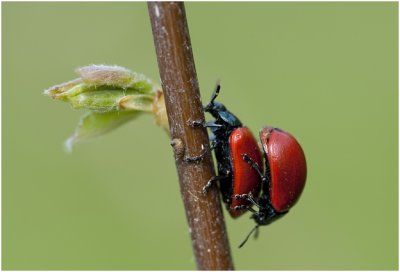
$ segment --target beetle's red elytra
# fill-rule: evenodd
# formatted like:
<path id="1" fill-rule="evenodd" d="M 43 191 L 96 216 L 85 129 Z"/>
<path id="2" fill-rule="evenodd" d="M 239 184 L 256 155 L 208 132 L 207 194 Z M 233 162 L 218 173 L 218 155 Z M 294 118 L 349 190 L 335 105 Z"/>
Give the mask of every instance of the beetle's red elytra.
<path id="1" fill-rule="evenodd" d="M 266 158 L 268 161 L 270 169 L 270 195 L 271 203 L 274 209 L 279 212 L 286 212 L 297 202 L 304 188 L 307 174 L 306 161 L 304 153 L 300 145 L 292 135 L 282 130 L 267 126 L 260 131 L 260 138 Z"/>
<path id="2" fill-rule="evenodd" d="M 233 195 L 251 194 L 255 196 L 259 196 L 261 185 L 261 179 L 256 170 L 243 160 L 242 155 L 247 154 L 252 158 L 254 162 L 258 164 L 262 172 L 263 170 L 263 165 L 262 156 L 256 140 L 250 130 L 246 127 L 240 127 L 233 131 L 230 136 L 229 139 L 231 158 L 231 162 L 233 173 Z M 249 205 L 249 201 L 242 199 L 236 199 L 234 198 L 231 203 L 229 212 L 231 216 L 235 218 L 247 210 L 236 210 L 235 207 L 245 205 Z"/>
<path id="3" fill-rule="evenodd" d="M 209 180 L 202 190 L 206 193 L 213 183 L 217 184 L 222 196 L 222 200 L 226 205 L 227 210 L 233 218 L 237 218 L 250 209 L 253 203 L 247 199 L 237 199 L 234 195 L 252 195 L 259 196 L 262 182 L 261 176 L 256 169 L 244 161 L 242 157 L 243 154 L 250 154 L 258 166 L 262 168 L 263 166 L 261 150 L 258 145 L 256 140 L 248 128 L 244 127 L 238 118 L 233 114 L 222 104 L 215 101 L 220 89 L 218 82 L 209 103 L 204 107 L 205 111 L 211 114 L 215 118 L 212 122 L 207 122 L 204 126 L 209 127 L 213 135 L 211 139 L 211 145 L 216 158 L 217 164 L 218 175 Z"/>

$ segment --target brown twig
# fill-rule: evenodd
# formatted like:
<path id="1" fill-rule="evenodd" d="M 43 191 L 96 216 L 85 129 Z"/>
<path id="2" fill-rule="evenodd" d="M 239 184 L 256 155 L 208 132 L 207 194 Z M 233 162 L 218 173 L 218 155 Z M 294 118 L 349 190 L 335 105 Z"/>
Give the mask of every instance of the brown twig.
<path id="1" fill-rule="evenodd" d="M 185 208 L 192 240 L 193 249 L 198 269 L 205 270 L 228 270 L 233 269 L 233 265 L 218 193 L 215 188 L 209 191 L 207 195 L 202 194 L 202 188 L 214 174 L 214 172 L 206 128 L 196 128 L 190 125 L 190 121 L 204 121 L 204 115 L 202 107 L 186 18 L 183 2 L 149 2 L 148 6 L 152 27 L 154 40 L 169 122 L 171 138 L 176 160 L 176 165 L 180 183 L 181 193 Z M 203 154 L 203 158 L 196 161 L 189 159 Z"/>

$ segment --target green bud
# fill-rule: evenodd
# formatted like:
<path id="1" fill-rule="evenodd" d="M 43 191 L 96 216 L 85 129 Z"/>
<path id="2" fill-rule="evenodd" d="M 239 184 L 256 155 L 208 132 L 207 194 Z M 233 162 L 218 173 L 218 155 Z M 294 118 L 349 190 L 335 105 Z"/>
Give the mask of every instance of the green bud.
<path id="1" fill-rule="evenodd" d="M 146 76 L 131 71 L 125 68 L 117 66 L 92 65 L 79 68 L 77 71 L 80 74 L 81 78 L 54 86 L 45 91 L 44 93 L 54 99 L 68 102 L 76 109 L 86 109 L 101 112 L 123 110 L 138 110 L 138 104 L 144 104 L 139 110 L 150 111 L 146 105 L 151 104 L 150 97 L 154 97 L 154 93 L 158 86 L 151 82 Z M 121 101 L 126 101 L 126 105 L 124 104 L 120 107 L 119 102 L 126 96 L 132 96 Z M 144 95 L 145 93 L 148 96 L 140 96 L 136 97 L 136 95 Z"/>
<path id="2" fill-rule="evenodd" d="M 106 133 L 127 122 L 137 117 L 141 113 L 146 112 L 153 113 L 155 117 L 157 125 L 163 127 L 168 134 L 169 132 L 168 123 L 167 119 L 163 94 L 159 86 L 151 81 L 145 76 L 141 74 L 133 72 L 125 68 L 117 66 L 95 65 L 81 67 L 76 70 L 81 77 L 71 81 L 56 85 L 44 91 L 45 94 L 54 99 L 70 103 L 74 109 L 84 109 L 89 111 L 81 118 L 80 122 L 73 135 L 67 140 L 65 145 L 67 150 L 71 151 L 74 144 Z"/>

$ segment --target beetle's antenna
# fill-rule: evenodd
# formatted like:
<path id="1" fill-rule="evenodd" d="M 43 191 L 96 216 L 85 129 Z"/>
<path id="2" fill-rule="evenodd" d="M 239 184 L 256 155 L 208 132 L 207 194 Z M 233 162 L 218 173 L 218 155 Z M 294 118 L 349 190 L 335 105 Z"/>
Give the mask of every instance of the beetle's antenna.
<path id="1" fill-rule="evenodd" d="M 254 231 L 257 231 L 255 237 L 259 236 L 258 235 L 258 229 L 259 225 L 257 224 L 249 233 L 246 237 L 244 241 L 240 244 L 238 248 L 239 248 L 243 247 L 245 243 L 246 243 L 251 235 Z"/>
<path id="2" fill-rule="evenodd" d="M 213 93 L 211 97 L 210 104 L 213 104 L 215 99 L 216 99 L 219 93 L 221 87 L 220 84 L 220 80 L 218 79 L 216 83 L 216 85 Z"/>
<path id="3" fill-rule="evenodd" d="M 218 95 L 220 90 L 220 80 L 218 79 L 216 83 L 216 85 L 212 94 L 210 101 L 204 108 L 205 111 L 210 112 L 210 111 L 214 106 L 214 102 Z"/>
<path id="4" fill-rule="evenodd" d="M 257 228 L 254 235 L 254 239 L 257 239 L 259 235 L 259 228 Z M 257 226 L 259 226 L 258 224 Z"/>

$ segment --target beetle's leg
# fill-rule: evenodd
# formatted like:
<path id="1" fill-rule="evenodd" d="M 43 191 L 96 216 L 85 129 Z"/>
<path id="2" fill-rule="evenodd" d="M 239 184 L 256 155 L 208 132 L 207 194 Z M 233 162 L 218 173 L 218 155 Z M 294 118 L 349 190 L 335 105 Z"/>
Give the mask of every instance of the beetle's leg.
<path id="1" fill-rule="evenodd" d="M 202 149 L 202 153 L 200 155 L 196 156 L 186 156 L 182 159 L 186 162 L 198 162 L 202 160 L 205 156 L 207 153 L 208 152 L 204 149 Z M 214 139 L 210 140 L 210 152 L 215 149 L 218 143 L 215 139 L 215 136 Z"/>
<path id="2" fill-rule="evenodd" d="M 253 159 L 248 156 L 248 154 L 242 154 L 242 156 L 243 160 L 251 166 L 259 175 L 263 180 L 264 176 L 259 166 Z"/>
<path id="3" fill-rule="evenodd" d="M 195 163 L 199 162 L 203 159 L 206 154 L 207 153 L 205 149 L 203 149 L 201 154 L 197 156 L 191 156 L 185 155 L 183 159 L 184 162 Z"/>
<path id="4" fill-rule="evenodd" d="M 258 212 L 251 207 L 247 205 L 237 205 L 239 206 L 234 206 L 232 209 L 237 211 L 242 210 L 246 210 L 252 212 L 253 214 L 257 214 Z"/>
<path id="5" fill-rule="evenodd" d="M 238 200 L 241 199 L 242 199 L 246 200 L 250 202 L 257 207 L 257 208 L 262 209 L 262 208 L 258 203 L 256 199 L 255 199 L 251 193 L 251 192 L 248 194 L 235 195 L 234 198 Z"/>
<path id="6" fill-rule="evenodd" d="M 193 120 L 189 119 L 187 122 L 188 125 L 194 128 L 203 127 L 205 127 L 205 123 L 206 125 L 205 121 L 201 120 Z"/>
<path id="7" fill-rule="evenodd" d="M 213 186 L 214 183 L 219 180 L 225 179 L 229 177 L 228 175 L 224 176 L 215 176 L 211 178 L 203 188 L 203 193 L 206 194 L 211 186 Z"/>
<path id="8" fill-rule="evenodd" d="M 218 128 L 225 126 L 221 124 L 217 124 L 213 121 L 210 121 L 206 122 L 199 120 L 188 120 L 187 123 L 190 126 L 194 128 L 205 127 L 220 127 Z"/>
<path id="9" fill-rule="evenodd" d="M 210 137 L 210 149 L 211 151 L 215 149 L 218 145 L 218 141 L 216 139 L 214 135 L 211 139 Z"/>
<path id="10" fill-rule="evenodd" d="M 216 127 L 220 128 L 226 126 L 223 124 L 218 124 L 213 121 L 210 121 L 206 122 L 204 126 L 209 128 Z"/>
<path id="11" fill-rule="evenodd" d="M 246 154 L 242 154 L 242 156 L 243 160 L 251 166 L 258 174 L 261 178 L 263 184 L 264 184 L 270 181 L 268 179 L 268 174 L 269 168 L 268 166 L 266 170 L 266 175 L 263 175 L 263 174 L 258 164 L 251 158 Z"/>

